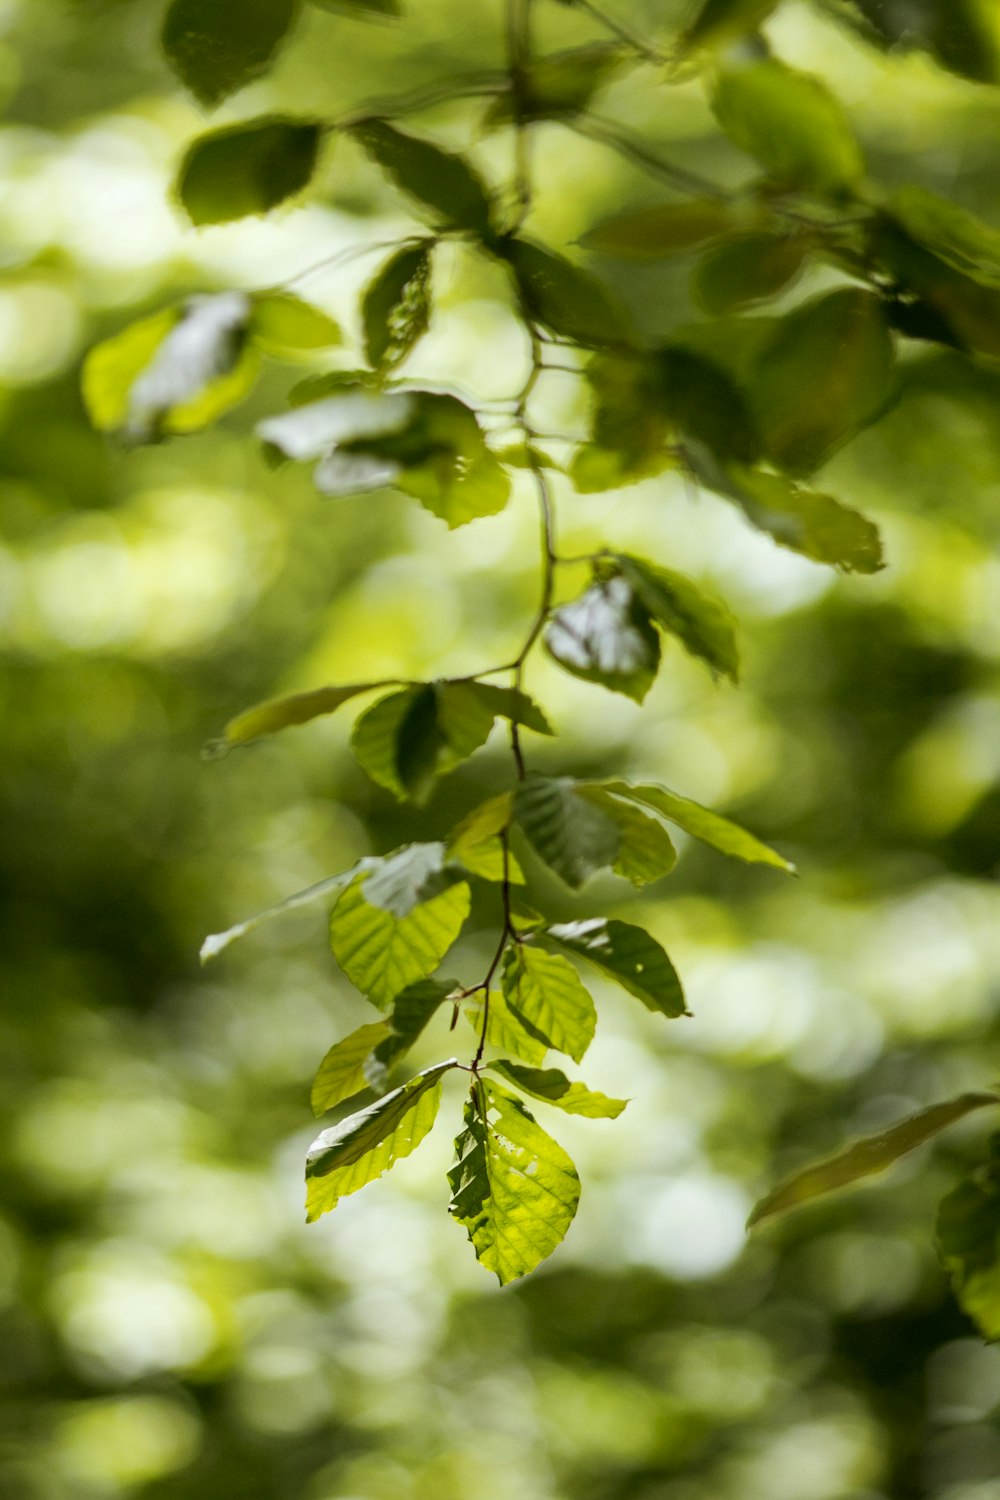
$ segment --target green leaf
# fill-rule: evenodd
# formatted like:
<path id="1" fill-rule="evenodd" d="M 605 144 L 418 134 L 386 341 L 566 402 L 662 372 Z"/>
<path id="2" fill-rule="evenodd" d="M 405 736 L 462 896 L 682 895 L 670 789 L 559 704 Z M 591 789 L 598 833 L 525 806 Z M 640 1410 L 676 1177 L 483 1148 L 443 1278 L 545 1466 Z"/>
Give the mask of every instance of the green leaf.
<path id="1" fill-rule="evenodd" d="M 761 348 L 754 369 L 751 393 L 767 454 L 780 467 L 795 475 L 809 474 L 826 461 L 833 452 L 883 413 L 894 391 L 893 346 L 882 303 L 874 294 L 854 288 L 842 288 L 804 304 L 778 321 L 772 336 Z"/>
<path id="2" fill-rule="evenodd" d="M 499 716 L 541 733 L 552 734 L 551 728 L 533 701 L 523 692 L 468 680 L 447 681 L 411 686 L 380 700 L 357 721 L 352 742 L 358 760 L 373 779 L 402 798 L 425 799 L 436 777 L 452 768 L 484 744 Z"/>
<path id="3" fill-rule="evenodd" d="M 427 797 L 439 772 L 445 769 L 447 742 L 437 722 L 435 694 L 432 686 L 420 685 L 407 688 L 379 700 L 357 719 L 352 736 L 352 748 L 358 761 L 370 777 L 402 800 L 409 798 L 421 803 Z"/>
<path id="4" fill-rule="evenodd" d="M 725 241 L 708 251 L 695 269 L 692 288 L 700 304 L 713 316 L 725 315 L 773 297 L 793 283 L 801 271 L 805 258 L 805 250 L 802 239 L 763 231 L 741 235 Z"/>
<path id="5" fill-rule="evenodd" d="M 995 1094 L 970 1094 L 919 1111 L 886 1130 L 856 1142 L 846 1149 L 789 1177 L 755 1205 L 747 1226 L 753 1227 L 768 1218 L 885 1169 L 901 1157 L 972 1111 L 1000 1102 Z"/>
<path id="6" fill-rule="evenodd" d="M 376 1045 L 389 1036 L 389 1021 L 381 1021 L 364 1025 L 330 1048 L 323 1059 L 312 1086 L 311 1103 L 314 1114 L 318 1117 L 370 1086 L 365 1064 Z"/>
<path id="7" fill-rule="evenodd" d="M 656 675 L 660 659 L 660 643 L 646 607 L 625 577 L 617 576 L 596 580 L 579 599 L 555 611 L 546 628 L 543 641 L 551 656 L 571 674 L 642 702 Z"/>
<path id="8" fill-rule="evenodd" d="M 490 991 L 489 1007 L 485 1023 L 486 1032 L 485 1041 L 488 1045 L 512 1053 L 531 1065 L 543 1063 L 549 1043 L 534 1030 L 529 1030 L 517 1013 L 510 1006 L 501 990 Z M 467 1020 L 478 1036 L 482 1036 L 485 1007 L 484 999 L 475 1004 L 467 1006 L 464 1013 Z"/>
<path id="9" fill-rule="evenodd" d="M 227 723 L 221 738 L 210 742 L 206 752 L 212 757 L 223 755 L 233 748 L 251 743 L 259 738 L 286 728 L 309 722 L 317 717 L 331 713 L 352 698 L 386 685 L 382 681 L 341 686 L 328 686 L 265 701 L 242 712 Z"/>
<path id="10" fill-rule="evenodd" d="M 246 396 L 256 377 L 259 361 L 245 343 L 251 303 L 241 292 L 191 297 L 181 309 L 171 309 L 133 324 L 90 350 L 83 367 L 82 392 L 91 420 L 100 431 L 120 431 L 131 442 L 146 442 L 164 435 L 194 431 L 208 424 Z"/>
<path id="11" fill-rule="evenodd" d="M 721 459 L 753 462 L 760 454 L 760 439 L 755 421 L 743 391 L 730 374 L 712 359 L 681 346 L 665 346 L 653 355 L 660 398 L 674 428 L 683 437 L 704 443 Z"/>
<path id="12" fill-rule="evenodd" d="M 864 171 L 863 155 L 838 101 L 816 77 L 791 69 L 773 57 L 730 65 L 720 72 L 712 93 L 712 106 L 720 124 L 735 144 L 756 158 L 782 185 L 837 197 L 847 194 L 859 183 Z"/>
<path id="13" fill-rule="evenodd" d="M 532 1271 L 561 1243 L 576 1212 L 580 1190 L 578 1176 L 570 1158 L 536 1122 L 521 1102 L 498 1087 L 477 1079 L 464 1111 L 465 1128 L 456 1140 L 456 1164 L 448 1174 L 453 1196 L 448 1211 L 466 1228 L 478 1260 L 504 1285 Z"/>
<path id="14" fill-rule="evenodd" d="M 473 680 L 444 680 L 435 684 L 440 722 L 454 749 L 467 755 L 484 743 L 496 720 L 502 718 L 538 733 L 550 736 L 554 733 L 541 710 L 528 695 L 519 689 L 508 688 Z"/>
<path id="15" fill-rule="evenodd" d="M 643 929 L 616 919 L 593 918 L 549 927 L 546 934 L 568 950 L 584 958 L 640 1000 L 648 1009 L 670 1017 L 678 1017 L 688 1013 L 679 976 L 662 946 Z"/>
<path id="16" fill-rule="evenodd" d="M 655 361 L 647 357 L 605 353 L 592 357 L 585 374 L 593 396 L 591 428 L 592 441 L 576 452 L 570 474 L 577 489 L 585 494 L 633 483 L 658 474 L 675 462 L 667 446 L 674 425 L 661 388 L 660 371 Z"/>
<path id="17" fill-rule="evenodd" d="M 415 420 L 418 410 L 415 398 L 408 393 L 370 391 L 358 386 L 352 386 L 316 401 L 309 401 L 279 415 L 267 418 L 256 425 L 256 434 L 266 444 L 274 448 L 284 457 L 299 461 L 313 460 L 327 454 L 338 444 L 369 442 L 401 431 Z"/>
<path id="18" fill-rule="evenodd" d="M 533 321 L 584 346 L 622 345 L 628 342 L 631 332 L 626 315 L 600 281 L 561 255 L 526 240 L 512 238 L 503 242 L 500 251 L 512 268 L 524 309 Z"/>
<path id="19" fill-rule="evenodd" d="M 518 120 L 571 118 L 585 110 L 594 96 L 628 60 L 628 55 L 620 43 L 599 42 L 553 54 L 533 61 L 522 77 L 517 102 L 510 91 L 495 100 L 484 114 L 483 123 L 488 127 L 510 124 Z"/>
<path id="20" fill-rule="evenodd" d="M 527 1067 L 505 1058 L 488 1063 L 489 1068 L 521 1091 L 552 1105 L 568 1113 L 590 1118 L 618 1118 L 629 1101 L 609 1097 L 599 1092 L 593 1091 L 580 1082 L 572 1082 L 558 1069 L 542 1069 Z"/>
<path id="21" fill-rule="evenodd" d="M 291 294 L 283 292 L 258 293 L 253 300 L 253 312 L 250 323 L 250 333 L 254 341 L 268 353 L 284 357 L 295 357 L 301 352 L 309 352 L 334 346 L 342 342 L 342 330 L 332 317 Z"/>
<path id="22" fill-rule="evenodd" d="M 697 480 L 738 504 L 753 525 L 771 536 L 777 543 L 815 561 L 835 566 L 847 571 L 869 574 L 879 571 L 884 564 L 880 534 L 873 522 L 830 496 L 796 484 L 784 476 L 736 466 L 723 469 L 704 452 L 691 449 L 687 456 Z"/>
<path id="23" fill-rule="evenodd" d="M 378 1007 L 384 1009 L 408 986 L 429 977 L 441 962 L 459 934 L 470 910 L 470 891 L 466 882 L 426 887 L 431 894 L 414 894 L 411 884 L 408 897 L 372 883 L 372 874 L 363 870 L 342 893 L 332 913 L 330 926 L 331 944 L 336 960 L 350 981 Z M 440 864 L 434 873 L 443 884 L 443 846 L 438 845 Z"/>
<path id="24" fill-rule="evenodd" d="M 487 800 L 471 811 L 450 833 L 447 840 L 448 858 L 470 873 L 491 881 L 503 881 L 505 874 L 512 883 L 524 884 L 524 876 L 513 853 L 508 850 L 506 864 L 499 835 L 509 828 L 513 815 L 513 792 L 506 792 Z"/>
<path id="25" fill-rule="evenodd" d="M 624 578 L 657 625 L 679 639 L 689 653 L 704 660 L 714 671 L 729 677 L 734 682 L 738 681 L 739 661 L 733 618 L 725 607 L 701 592 L 697 586 L 683 575 L 629 555 L 615 554 L 614 559 Z"/>
<path id="26" fill-rule="evenodd" d="M 758 28 L 776 7 L 778 0 L 704 0 L 697 14 L 681 35 L 679 42 L 680 49 L 685 52 L 712 47 L 735 40 Z"/>
<path id="27" fill-rule="evenodd" d="M 356 385 L 258 424 L 257 435 L 287 457 L 303 460 L 320 459 L 313 478 L 321 492 L 332 495 L 354 495 L 390 484 L 417 499 L 451 528 L 504 509 L 510 494 L 510 479 L 488 447 L 473 411 L 455 397 L 427 392 L 374 392 Z"/>
<path id="28" fill-rule="evenodd" d="M 319 899 L 332 892 L 342 890 L 350 881 L 356 872 L 352 869 L 323 879 L 224 931 L 207 936 L 202 943 L 199 955 L 201 962 L 205 963 L 219 954 L 234 941 L 253 930 L 263 922 Z"/>
<path id="29" fill-rule="evenodd" d="M 681 252 L 727 234 L 739 225 L 742 217 L 738 209 L 723 199 L 701 198 L 634 209 L 600 222 L 584 234 L 580 242 L 585 248 L 599 254 L 642 262 L 655 260 Z"/>
<path id="30" fill-rule="evenodd" d="M 994 83 L 1000 81 L 1000 34 L 991 0 L 924 0 L 900 6 L 887 5 L 884 0 L 840 0 L 837 13 L 869 41 L 893 49 L 897 47 L 921 48 L 931 53 L 942 66 L 959 75 L 977 82 Z"/>
<path id="31" fill-rule="evenodd" d="M 461 156 L 446 152 L 429 142 L 399 131 L 383 120 L 372 119 L 351 127 L 350 132 L 399 188 L 430 211 L 436 226 L 470 231 L 488 240 L 492 238 L 492 217 L 491 200 L 480 178 Z"/>
<path id="32" fill-rule="evenodd" d="M 307 1221 L 311 1223 L 337 1206 L 338 1200 L 374 1181 L 418 1146 L 432 1128 L 439 1106 L 442 1075 L 458 1065 L 454 1058 L 424 1071 L 373 1104 L 320 1134 L 310 1147 L 306 1157 Z"/>
<path id="33" fill-rule="evenodd" d="M 990 1139 L 988 1160 L 942 1199 L 937 1216 L 936 1236 L 939 1255 L 951 1279 L 956 1298 L 967 1315 L 974 1320 L 983 1336 L 990 1342 L 1000 1338 L 1000 1138 L 995 1133 Z"/>
<path id="34" fill-rule="evenodd" d="M 621 843 L 620 830 L 606 813 L 576 794 L 576 785 L 571 778 L 549 778 L 533 774 L 518 784 L 514 805 L 515 821 L 540 859 L 571 888 L 578 889 L 597 870 L 610 866 L 618 856 Z"/>
<path id="35" fill-rule="evenodd" d="M 364 1075 L 372 1086 L 382 1088 L 389 1070 L 414 1044 L 443 1002 L 461 988 L 456 982 L 425 979 L 408 986 L 395 997 L 384 1035 L 376 1039 L 369 1056 L 363 1064 Z"/>
<path id="36" fill-rule="evenodd" d="M 414 246 L 405 247 L 397 252 L 381 267 L 365 290 L 362 302 L 362 319 L 366 357 L 374 369 L 392 368 L 403 361 L 428 328 L 431 310 L 430 295 L 433 241 L 424 241 Z"/>
<path id="37" fill-rule="evenodd" d="M 655 784 L 633 785 L 618 780 L 605 783 L 606 788 L 615 795 L 637 802 L 652 809 L 681 828 L 691 836 L 725 854 L 749 863 L 762 863 L 792 874 L 796 868 L 785 858 L 734 822 L 694 801 Z"/>
<path id="38" fill-rule="evenodd" d="M 1000 356 L 1000 287 L 993 285 L 987 272 L 981 267 L 975 276 L 958 272 L 944 257 L 945 246 L 939 254 L 914 241 L 890 215 L 880 215 L 873 221 L 870 234 L 870 253 L 882 268 L 896 279 L 898 299 L 892 309 L 898 320 L 903 313 L 902 332 L 912 332 L 905 315 L 918 316 L 916 337 L 928 337 L 995 358 Z M 958 259 L 955 247 L 948 249 L 949 260 Z"/>
<path id="39" fill-rule="evenodd" d="M 506 466 L 524 470 L 534 470 L 546 468 L 561 473 L 564 466 L 549 453 L 537 445 L 523 442 L 515 442 L 494 450 L 496 458 Z"/>
<path id="40" fill-rule="evenodd" d="M 985 286 L 1000 287 L 1000 232 L 947 200 L 916 184 L 898 189 L 892 197 L 889 210 L 891 216 L 915 242 L 924 246 L 956 271 Z"/>
<path id="41" fill-rule="evenodd" d="M 212 107 L 263 73 L 275 57 L 297 14 L 297 0 L 240 0 L 238 16 L 231 0 L 171 0 L 166 12 L 161 39 L 167 60 L 176 75 L 204 106 Z"/>
<path id="42" fill-rule="evenodd" d="M 672 870 L 677 861 L 677 854 L 667 830 L 656 816 L 635 804 L 614 796 L 601 785 L 581 783 L 576 788 L 577 796 L 614 823 L 618 831 L 619 848 L 612 865 L 614 871 L 639 888 L 661 878 Z"/>
<path id="43" fill-rule="evenodd" d="M 367 872 L 366 899 L 371 903 L 389 911 L 401 918 L 409 915 L 413 909 L 454 884 L 458 878 L 446 866 L 446 846 L 439 842 L 409 844 L 387 856 L 369 857 L 360 862 L 359 868 Z"/>
<path id="44" fill-rule="evenodd" d="M 195 140 L 184 157 L 177 180 L 177 194 L 192 223 L 198 226 L 222 223 L 264 213 L 305 189 L 314 174 L 323 132 L 319 124 L 272 117 L 213 131 Z"/>
<path id="45" fill-rule="evenodd" d="M 395 486 L 419 501 L 452 529 L 476 519 L 497 514 L 506 506 L 510 493 L 510 478 L 488 447 L 473 411 L 454 396 L 423 392 L 418 395 L 418 420 L 410 434 L 378 444 L 378 451 L 389 457 L 395 457 L 404 465 Z"/>
<path id="46" fill-rule="evenodd" d="M 566 959 L 523 944 L 516 944 L 505 951 L 502 968 L 502 989 L 509 1007 L 526 1028 L 556 1050 L 566 1053 L 577 1062 L 581 1061 L 593 1037 L 596 1025 L 596 1013 L 593 1001 L 571 964 Z"/>

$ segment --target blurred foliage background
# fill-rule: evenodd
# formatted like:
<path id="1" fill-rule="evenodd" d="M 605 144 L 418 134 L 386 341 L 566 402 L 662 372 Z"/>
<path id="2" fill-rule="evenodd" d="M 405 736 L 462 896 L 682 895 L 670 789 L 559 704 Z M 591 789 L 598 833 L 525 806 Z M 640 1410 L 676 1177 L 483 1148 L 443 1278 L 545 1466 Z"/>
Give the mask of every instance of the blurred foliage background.
<path id="1" fill-rule="evenodd" d="M 502 752 L 488 750 L 440 785 L 428 809 L 403 812 L 356 769 L 337 719 L 207 765 L 198 752 L 230 714 L 261 696 L 327 681 L 464 672 L 506 657 L 535 605 L 537 539 L 527 491 L 504 514 L 453 534 L 402 497 L 324 501 L 301 471 L 266 469 L 247 433 L 302 372 L 273 365 L 248 406 L 207 434 L 127 453 L 91 432 L 80 405 L 79 366 L 89 344 L 190 289 L 281 284 L 328 255 L 405 233 L 409 212 L 350 142 L 337 142 L 308 201 L 261 220 L 194 232 L 170 202 L 174 166 L 204 121 L 160 61 L 157 0 L 0 0 L 0 697 L 3 701 L 0 956 L 0 1495 L 6 1500 L 125 1496 L 318 1500 L 999 1500 L 1000 1358 L 954 1306 L 932 1248 L 933 1209 L 990 1128 L 976 1117 L 875 1184 L 807 1210 L 748 1242 L 742 1226 L 754 1197 L 786 1169 L 924 1103 L 992 1080 L 1000 1044 L 998 923 L 1000 378 L 944 350 L 911 354 L 895 410 L 830 463 L 822 483 L 879 520 L 890 565 L 875 578 L 846 579 L 774 547 L 724 504 L 667 476 L 607 497 L 557 493 L 566 550 L 609 539 L 700 576 L 730 602 L 741 623 L 744 683 L 718 686 L 674 646 L 644 711 L 536 662 L 528 682 L 563 734 L 534 764 L 656 778 L 736 815 L 798 862 L 797 883 L 687 848 L 677 873 L 634 904 L 683 972 L 694 1018 L 668 1024 L 608 989 L 586 1077 L 633 1100 L 620 1122 L 560 1121 L 585 1185 L 568 1243 L 536 1276 L 499 1295 L 445 1215 L 446 1128 L 382 1183 L 307 1230 L 300 1205 L 310 1077 L 325 1047 L 370 1013 L 328 956 L 319 912 L 288 916 L 200 972 L 200 938 L 369 852 L 428 836 L 507 781 Z M 999 225 L 1000 93 L 940 69 L 923 53 L 880 55 L 816 8 L 789 2 L 766 27 L 777 54 L 824 77 L 843 100 L 879 183 L 921 182 Z M 219 122 L 273 109 L 337 115 L 367 100 L 502 62 L 500 7 L 426 0 L 403 28 L 316 8 L 274 72 L 218 111 Z M 524 351 L 489 270 L 457 248 L 437 273 L 438 320 L 412 362 L 418 374 L 502 405 L 519 386 Z M 538 128 L 538 231 L 556 245 L 652 190 L 636 166 L 552 123 Z M 732 183 L 747 166 L 718 134 L 697 80 L 665 90 L 650 70 L 611 85 L 601 107 L 696 169 Z M 684 259 L 646 268 L 599 265 L 648 327 L 693 318 Z M 348 327 L 372 259 L 361 255 L 295 284 Z M 576 384 L 550 376 L 542 400 L 553 432 L 579 432 L 586 416 Z M 545 889 L 566 917 L 629 905 L 610 878 L 576 898 Z M 496 912 L 485 897 L 459 959 L 475 974 L 494 941 Z M 680 4 L 633 0 L 619 12 L 654 36 L 682 20 Z M 585 15 L 549 6 L 542 33 L 563 46 L 595 35 Z M 465 141 L 477 116 L 460 101 L 426 115 L 441 140 Z M 506 140 L 479 133 L 473 156 L 495 182 L 509 170 Z M 450 1046 L 441 1020 L 418 1062 Z"/>

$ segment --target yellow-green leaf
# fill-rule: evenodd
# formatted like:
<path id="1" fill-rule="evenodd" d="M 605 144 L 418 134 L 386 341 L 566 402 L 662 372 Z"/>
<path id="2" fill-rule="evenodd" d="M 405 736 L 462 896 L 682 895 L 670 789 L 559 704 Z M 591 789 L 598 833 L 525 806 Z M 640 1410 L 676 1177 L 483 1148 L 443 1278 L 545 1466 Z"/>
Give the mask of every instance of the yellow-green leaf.
<path id="1" fill-rule="evenodd" d="M 372 1182 L 418 1146 L 432 1128 L 440 1101 L 441 1078 L 458 1063 L 454 1058 L 427 1069 L 365 1109 L 323 1132 L 312 1144 L 306 1157 L 307 1221 L 312 1222 L 335 1207 L 340 1199 Z"/>
<path id="2" fill-rule="evenodd" d="M 756 1204 L 748 1222 L 748 1227 L 873 1174 L 884 1170 L 905 1154 L 921 1145 L 946 1127 L 973 1111 L 1000 1103 L 995 1094 L 970 1093 L 919 1111 L 886 1130 L 856 1142 L 847 1148 L 790 1176 Z"/>
<path id="3" fill-rule="evenodd" d="M 596 1013 L 593 1000 L 581 982 L 572 964 L 560 956 L 546 953 L 527 944 L 514 944 L 505 951 L 502 969 L 502 989 L 509 1006 L 529 1031 L 554 1049 L 565 1053 L 579 1063 L 593 1039 L 596 1024 Z"/>
<path id="4" fill-rule="evenodd" d="M 465 1128 L 456 1140 L 456 1164 L 449 1173 L 452 1195 L 449 1212 L 466 1228 L 479 1261 L 504 1285 L 530 1272 L 561 1243 L 576 1212 L 580 1191 L 579 1179 L 570 1157 L 536 1122 L 520 1101 L 502 1089 L 479 1079 L 465 1107 Z"/>

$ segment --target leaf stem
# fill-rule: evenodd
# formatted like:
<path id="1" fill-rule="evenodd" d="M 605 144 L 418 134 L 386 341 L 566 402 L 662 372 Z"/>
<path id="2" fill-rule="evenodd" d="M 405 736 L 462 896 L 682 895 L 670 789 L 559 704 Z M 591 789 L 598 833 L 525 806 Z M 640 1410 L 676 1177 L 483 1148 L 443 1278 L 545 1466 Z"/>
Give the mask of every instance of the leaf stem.
<path id="1" fill-rule="evenodd" d="M 637 53 L 645 60 L 657 64 L 665 64 L 670 61 L 669 56 L 624 23 L 607 14 L 590 0 L 574 0 L 576 8 L 585 12 L 598 24 L 611 33 Z"/>

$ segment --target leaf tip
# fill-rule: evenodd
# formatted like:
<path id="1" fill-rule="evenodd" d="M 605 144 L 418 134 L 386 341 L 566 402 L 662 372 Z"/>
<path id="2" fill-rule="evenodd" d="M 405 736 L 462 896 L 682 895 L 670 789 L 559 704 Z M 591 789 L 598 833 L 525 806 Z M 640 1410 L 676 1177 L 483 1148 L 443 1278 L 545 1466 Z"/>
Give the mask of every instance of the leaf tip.
<path id="1" fill-rule="evenodd" d="M 207 762 L 222 759 L 231 751 L 233 745 L 225 735 L 209 739 L 204 745 L 201 752 L 201 759 Z"/>

